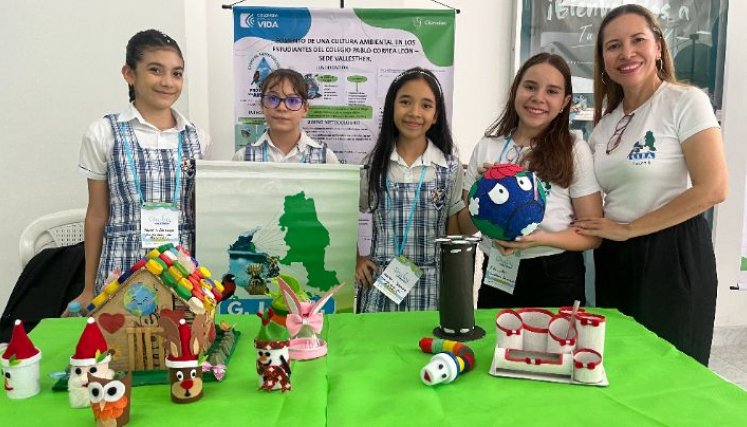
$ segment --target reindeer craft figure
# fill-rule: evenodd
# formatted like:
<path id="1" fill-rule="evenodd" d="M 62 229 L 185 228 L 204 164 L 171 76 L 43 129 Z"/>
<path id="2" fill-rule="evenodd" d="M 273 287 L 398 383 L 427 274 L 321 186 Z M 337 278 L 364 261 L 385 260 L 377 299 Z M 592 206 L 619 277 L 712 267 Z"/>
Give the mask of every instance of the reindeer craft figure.
<path id="1" fill-rule="evenodd" d="M 307 360 L 325 356 L 327 352 L 327 346 L 325 341 L 319 337 L 323 327 L 323 314 L 321 310 L 329 299 L 342 288 L 343 284 L 339 285 L 326 293 L 318 300 L 314 302 L 307 301 L 303 302 L 299 300 L 298 296 L 282 278 L 278 277 L 278 283 L 286 302 L 289 313 L 286 317 L 286 326 L 290 335 L 289 355 L 292 360 Z"/>
<path id="2" fill-rule="evenodd" d="M 183 318 L 179 320 L 179 325 L 172 319 L 163 315 L 159 320 L 159 326 L 164 330 L 159 334 L 167 340 L 169 351 L 165 363 L 169 370 L 171 400 L 175 403 L 191 403 L 201 399 L 203 392 L 202 369 L 198 360 L 201 351 L 205 350 L 207 345 L 208 319 L 206 315 L 197 315 L 194 320 L 191 329 Z"/>
<path id="3" fill-rule="evenodd" d="M 254 341 L 257 354 L 256 368 L 259 375 L 258 381 L 259 389 L 268 391 L 279 390 L 285 392 L 291 390 L 291 371 L 289 363 L 289 337 L 286 328 L 272 320 L 275 315 L 274 311 L 271 307 L 265 314 L 257 313 L 262 323 L 258 334 Z"/>

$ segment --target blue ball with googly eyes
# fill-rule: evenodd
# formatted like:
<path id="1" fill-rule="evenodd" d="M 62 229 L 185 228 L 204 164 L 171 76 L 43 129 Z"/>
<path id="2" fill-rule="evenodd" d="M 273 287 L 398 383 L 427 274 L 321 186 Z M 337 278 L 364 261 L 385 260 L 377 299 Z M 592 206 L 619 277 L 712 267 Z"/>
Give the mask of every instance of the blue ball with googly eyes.
<path id="1" fill-rule="evenodd" d="M 495 240 L 512 241 L 520 236 L 527 235 L 536 229 L 543 220 L 546 206 L 546 192 L 544 186 L 533 172 L 525 170 L 522 166 L 514 164 L 497 164 L 492 167 L 478 180 L 471 187 L 468 198 L 470 215 L 474 224 L 483 235 Z"/>

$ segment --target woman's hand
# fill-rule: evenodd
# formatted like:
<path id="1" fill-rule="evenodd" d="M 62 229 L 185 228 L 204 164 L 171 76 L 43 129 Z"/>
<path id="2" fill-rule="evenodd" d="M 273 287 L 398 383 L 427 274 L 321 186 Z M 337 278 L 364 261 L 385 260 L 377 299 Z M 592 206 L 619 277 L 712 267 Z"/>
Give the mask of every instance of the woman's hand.
<path id="1" fill-rule="evenodd" d="M 571 226 L 581 235 L 599 237 L 616 241 L 626 241 L 632 237 L 630 224 L 618 223 L 605 218 L 582 218 L 572 222 Z"/>
<path id="2" fill-rule="evenodd" d="M 379 269 L 376 263 L 375 263 L 368 257 L 362 256 L 358 256 L 356 263 L 356 282 L 359 286 L 364 287 L 368 287 L 372 285 L 374 281 L 373 278 Z"/>

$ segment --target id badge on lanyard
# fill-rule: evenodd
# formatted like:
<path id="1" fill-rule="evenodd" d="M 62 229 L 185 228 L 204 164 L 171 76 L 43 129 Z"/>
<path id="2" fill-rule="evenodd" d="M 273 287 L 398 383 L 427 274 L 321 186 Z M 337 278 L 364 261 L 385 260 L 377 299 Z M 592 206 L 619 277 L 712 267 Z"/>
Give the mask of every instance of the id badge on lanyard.
<path id="1" fill-rule="evenodd" d="M 507 256 L 502 255 L 493 242 L 490 251 L 488 264 L 483 281 L 487 285 L 512 295 L 514 291 L 519 267 L 520 259 L 517 252 Z M 496 162 L 502 162 L 517 163 L 520 159 L 523 148 L 516 145 L 513 146 L 515 153 L 515 158 L 510 158 L 507 155 L 508 148 L 512 141 L 512 137 L 508 136 L 505 141 L 503 148 Z"/>
<path id="2" fill-rule="evenodd" d="M 484 279 L 484 283 L 489 286 L 503 291 L 512 295 L 514 291 L 519 267 L 520 259 L 516 253 L 506 256 L 502 255 L 493 243 L 490 251 L 489 260 Z"/>
<path id="3" fill-rule="evenodd" d="M 396 304 L 400 304 L 407 295 L 417 283 L 422 275 L 422 270 L 413 262 L 403 255 L 405 245 L 412 222 L 420 197 L 420 192 L 424 179 L 427 168 L 423 165 L 413 204 L 403 230 L 403 236 L 401 244 L 397 241 L 397 236 L 393 232 L 394 246 L 397 255 L 387 266 L 382 273 L 376 280 L 373 285 L 376 288 Z M 386 204 L 388 213 L 391 204 L 388 192 L 388 178 L 387 180 Z"/>
<path id="4" fill-rule="evenodd" d="M 180 212 L 176 205 L 180 192 L 182 167 L 181 163 L 182 153 L 182 131 L 178 136 L 178 142 L 173 202 L 146 202 L 141 187 L 139 175 L 134 163 L 133 156 L 129 144 L 123 144 L 125 153 L 133 174 L 134 181 L 140 198 L 141 206 L 140 226 L 141 248 L 150 249 L 169 243 L 179 246 L 179 224 Z"/>
<path id="5" fill-rule="evenodd" d="M 422 270 L 410 260 L 404 256 L 399 256 L 391 261 L 374 283 L 375 287 L 396 304 L 400 304 L 402 301 L 417 283 L 422 275 Z"/>
<path id="6" fill-rule="evenodd" d="M 141 244 L 144 249 L 150 249 L 155 248 L 164 244 L 170 243 L 176 246 L 179 245 L 179 222 L 180 212 L 174 203 L 143 203 L 141 206 Z"/>

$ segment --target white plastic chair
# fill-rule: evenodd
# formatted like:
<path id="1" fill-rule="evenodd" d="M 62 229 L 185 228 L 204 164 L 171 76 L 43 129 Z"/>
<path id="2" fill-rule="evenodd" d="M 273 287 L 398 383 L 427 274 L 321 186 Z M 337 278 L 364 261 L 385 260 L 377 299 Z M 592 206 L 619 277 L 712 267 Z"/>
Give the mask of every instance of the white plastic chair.
<path id="1" fill-rule="evenodd" d="M 22 268 L 40 251 L 47 248 L 71 245 L 84 241 L 84 223 L 86 208 L 80 208 L 61 211 L 42 216 L 27 226 L 20 236 L 19 249 Z"/>

